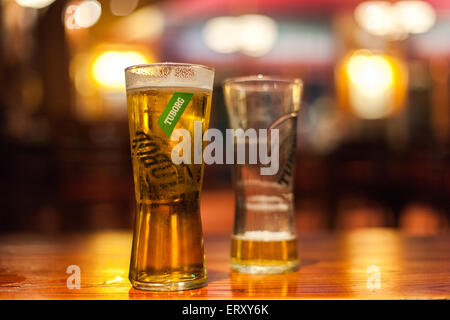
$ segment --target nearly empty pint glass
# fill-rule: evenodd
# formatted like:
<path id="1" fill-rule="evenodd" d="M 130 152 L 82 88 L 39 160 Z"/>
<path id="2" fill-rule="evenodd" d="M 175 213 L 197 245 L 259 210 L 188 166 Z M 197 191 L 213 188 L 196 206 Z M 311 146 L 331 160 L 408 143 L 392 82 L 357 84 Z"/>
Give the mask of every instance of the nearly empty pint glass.
<path id="1" fill-rule="evenodd" d="M 265 174 L 263 168 L 268 169 L 264 163 L 235 163 L 233 172 L 235 196 L 235 219 L 231 247 L 231 266 L 234 271 L 246 273 L 281 273 L 295 270 L 298 266 L 297 247 L 294 217 L 293 186 L 293 172 L 295 163 L 297 118 L 302 90 L 302 82 L 298 79 L 281 78 L 260 75 L 228 79 L 224 83 L 224 94 L 231 128 L 245 130 L 246 134 L 245 143 L 247 151 L 251 151 L 250 145 L 257 146 L 261 157 L 261 147 L 265 145 L 267 150 L 271 150 L 271 170 Z M 250 136 L 251 131 L 259 132 L 260 136 Z M 268 132 L 264 139 L 261 132 Z"/>

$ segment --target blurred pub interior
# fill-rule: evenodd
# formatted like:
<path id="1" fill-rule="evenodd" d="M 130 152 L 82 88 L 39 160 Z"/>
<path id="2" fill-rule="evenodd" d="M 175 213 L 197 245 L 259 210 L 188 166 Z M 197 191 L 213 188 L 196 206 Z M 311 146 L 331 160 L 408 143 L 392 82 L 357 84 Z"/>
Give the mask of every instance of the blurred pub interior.
<path id="1" fill-rule="evenodd" d="M 261 73 L 302 78 L 305 84 L 300 115 L 295 180 L 296 217 L 299 234 L 379 227 L 397 228 L 408 234 L 424 236 L 448 232 L 450 195 L 450 0 L 409 1 L 309 0 L 173 0 L 169 1 L 129 0 L 0 0 L 1 45 L 0 128 L 0 233 L 21 232 L 58 233 L 113 229 L 130 229 L 133 223 L 134 203 L 123 68 L 135 64 L 166 61 L 196 63 L 215 67 L 216 75 L 210 126 L 224 131 L 228 122 L 220 83 L 227 77 Z M 205 234 L 230 233 L 234 214 L 230 167 L 223 165 L 206 166 L 202 200 L 202 216 Z"/>

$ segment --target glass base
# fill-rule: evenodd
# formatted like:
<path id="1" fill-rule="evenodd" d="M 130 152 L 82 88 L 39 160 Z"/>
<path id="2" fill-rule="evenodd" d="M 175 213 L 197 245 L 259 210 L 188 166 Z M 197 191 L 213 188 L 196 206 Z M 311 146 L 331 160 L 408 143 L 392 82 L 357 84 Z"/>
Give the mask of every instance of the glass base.
<path id="1" fill-rule="evenodd" d="M 161 292 L 162 291 L 179 291 L 195 289 L 200 288 L 205 286 L 207 278 L 206 277 L 202 278 L 189 281 L 171 282 L 163 283 L 147 282 L 143 282 L 135 280 L 129 279 L 133 287 L 138 290 L 153 291 Z"/>
<path id="2" fill-rule="evenodd" d="M 281 265 L 255 265 L 257 264 L 249 265 L 231 263 L 231 267 L 232 271 L 241 273 L 256 274 L 277 274 L 296 271 L 298 269 L 299 265 L 298 261 L 294 261 Z"/>

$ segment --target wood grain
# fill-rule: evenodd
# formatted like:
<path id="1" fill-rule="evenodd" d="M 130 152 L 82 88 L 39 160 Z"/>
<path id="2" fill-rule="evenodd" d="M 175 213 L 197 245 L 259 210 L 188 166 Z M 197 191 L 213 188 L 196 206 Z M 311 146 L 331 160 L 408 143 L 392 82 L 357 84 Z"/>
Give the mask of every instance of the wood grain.
<path id="1" fill-rule="evenodd" d="M 127 279 L 131 239 L 131 234 L 126 232 L 109 232 L 73 235 L 61 237 L 44 237 L 35 235 L 15 234 L 0 237 L 0 299 L 233 299 L 332 299 L 441 299 L 450 297 L 450 235 L 416 238 L 408 237 L 389 229 L 368 229 L 342 234 L 325 234 L 298 238 L 301 266 L 298 272 L 279 275 L 251 275 L 231 273 L 229 269 L 229 236 L 208 236 L 205 240 L 207 264 L 209 279 L 207 287 L 191 291 L 164 293 L 143 292 L 132 289 Z M 81 289 L 66 289 L 66 268 L 70 265 L 78 265 L 81 269 Z M 380 289 L 368 289 L 367 282 L 370 275 L 366 269 L 373 264 L 380 268 Z"/>

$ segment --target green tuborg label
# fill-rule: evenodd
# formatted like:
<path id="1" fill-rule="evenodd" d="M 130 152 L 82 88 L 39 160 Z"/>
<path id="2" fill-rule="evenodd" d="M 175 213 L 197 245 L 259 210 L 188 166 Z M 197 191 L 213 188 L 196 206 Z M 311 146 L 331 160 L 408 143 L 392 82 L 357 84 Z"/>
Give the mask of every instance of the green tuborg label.
<path id="1" fill-rule="evenodd" d="M 175 126 L 179 120 L 185 109 L 188 104 L 193 96 L 193 93 L 175 92 L 172 96 L 158 120 L 158 123 L 166 135 L 166 136 L 170 138 Z"/>

